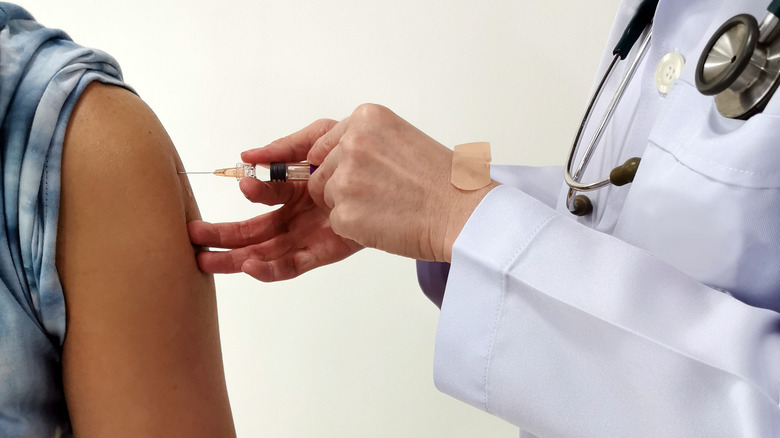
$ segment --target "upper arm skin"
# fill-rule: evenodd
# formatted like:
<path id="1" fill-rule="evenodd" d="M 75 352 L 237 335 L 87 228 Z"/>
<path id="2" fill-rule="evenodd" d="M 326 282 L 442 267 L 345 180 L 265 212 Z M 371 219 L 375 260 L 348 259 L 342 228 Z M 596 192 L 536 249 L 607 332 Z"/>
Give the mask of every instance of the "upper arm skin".
<path id="1" fill-rule="evenodd" d="M 64 387 L 75 435 L 81 437 L 219 437 L 235 435 L 225 384 L 220 345 L 213 278 L 200 272 L 186 230 L 186 222 L 200 216 L 185 176 L 176 173 L 183 168 L 169 138 L 151 110 L 136 95 L 117 87 L 94 83 L 85 90 L 70 119 L 63 148 L 62 185 L 57 252 L 57 265 L 66 298 L 67 328 L 63 354 Z"/>

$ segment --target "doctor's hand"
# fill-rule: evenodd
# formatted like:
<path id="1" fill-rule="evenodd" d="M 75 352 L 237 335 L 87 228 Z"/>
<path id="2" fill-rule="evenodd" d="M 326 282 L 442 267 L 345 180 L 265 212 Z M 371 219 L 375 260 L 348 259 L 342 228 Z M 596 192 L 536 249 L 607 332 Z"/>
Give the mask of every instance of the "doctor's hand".
<path id="1" fill-rule="evenodd" d="M 341 260 L 362 249 L 357 243 L 334 233 L 329 224 L 329 212 L 315 204 L 310 197 L 305 183 L 269 183 L 250 178 L 243 178 L 238 185 L 249 201 L 270 205 L 284 204 L 279 209 L 242 222 L 213 224 L 201 221 L 193 221 L 188 224 L 188 230 L 193 244 L 226 249 L 230 251 L 206 251 L 198 253 L 198 263 L 201 270 L 207 273 L 233 273 L 242 271 L 261 281 L 278 281 L 293 278 L 309 270 Z M 244 152 L 241 157 L 244 162 L 259 163 L 303 161 L 316 140 L 331 129 L 338 122 L 324 119 L 315 122 L 302 130 L 272 143 L 265 147 Z"/>
<path id="2" fill-rule="evenodd" d="M 462 191 L 451 184 L 452 151 L 428 136 L 386 108 L 378 105 L 367 104 L 359 107 L 346 119 L 337 124 L 315 142 L 308 154 L 308 162 L 320 167 L 311 175 L 307 188 L 315 203 L 329 211 L 330 226 L 335 233 L 361 245 L 420 260 L 450 261 L 453 244 L 471 214 L 482 199 L 497 183 L 493 182 L 484 188 L 473 191 Z"/>

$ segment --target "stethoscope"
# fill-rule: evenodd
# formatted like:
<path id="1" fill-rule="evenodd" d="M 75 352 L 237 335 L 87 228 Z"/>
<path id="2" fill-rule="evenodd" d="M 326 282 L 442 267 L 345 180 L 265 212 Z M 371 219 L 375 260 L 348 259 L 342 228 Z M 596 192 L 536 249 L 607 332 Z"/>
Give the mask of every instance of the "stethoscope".
<path id="1" fill-rule="evenodd" d="M 697 89 L 704 95 L 715 96 L 716 106 L 720 114 L 727 118 L 746 119 L 763 110 L 780 83 L 780 38 L 776 38 L 780 31 L 780 0 L 773 0 L 768 8 L 768 12 L 760 24 L 752 15 L 744 14 L 738 15 L 725 22 L 714 34 L 705 46 L 696 68 L 695 79 Z M 631 158 L 611 171 L 608 178 L 585 184 L 581 179 L 627 87 L 649 47 L 652 34 L 651 26 L 659 0 L 644 0 L 639 6 L 613 51 L 614 57 L 591 98 L 570 151 L 565 172 L 565 180 L 569 188 L 566 202 L 570 212 L 580 217 L 593 212 L 593 205 L 588 197 L 577 193 L 591 191 L 610 185 L 621 186 L 632 182 L 640 164 L 640 157 Z M 624 60 L 641 37 L 637 54 L 622 78 L 578 165 L 574 168 L 574 160 L 581 144 L 582 136 L 605 86 L 619 61 Z"/>

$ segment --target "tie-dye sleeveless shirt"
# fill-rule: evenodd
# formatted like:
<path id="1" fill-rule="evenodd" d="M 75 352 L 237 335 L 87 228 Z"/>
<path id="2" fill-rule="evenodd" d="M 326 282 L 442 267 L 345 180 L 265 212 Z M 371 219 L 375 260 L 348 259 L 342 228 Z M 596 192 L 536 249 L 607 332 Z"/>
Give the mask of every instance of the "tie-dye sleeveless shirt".
<path id="1" fill-rule="evenodd" d="M 66 437 L 72 434 L 62 387 L 61 355 L 66 326 L 64 297 L 55 264 L 60 185 L 61 154 L 65 131 L 71 111 L 84 88 L 93 80 L 123 86 L 119 67 L 114 59 L 102 52 L 77 46 L 63 31 L 41 27 L 25 10 L 12 4 L 0 3 L 0 114 L 2 151 L 0 157 L 2 176 L 0 183 L 0 308 L 0 437 Z"/>

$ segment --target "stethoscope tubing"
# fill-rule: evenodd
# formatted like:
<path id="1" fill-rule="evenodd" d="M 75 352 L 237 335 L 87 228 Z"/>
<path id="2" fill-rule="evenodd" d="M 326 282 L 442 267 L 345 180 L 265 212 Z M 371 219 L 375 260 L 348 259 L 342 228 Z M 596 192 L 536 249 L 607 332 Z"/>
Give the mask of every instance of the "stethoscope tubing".
<path id="1" fill-rule="evenodd" d="M 596 104 L 599 100 L 605 85 L 611 76 L 621 56 L 616 55 L 601 80 L 589 103 L 570 150 L 565 171 L 565 180 L 569 188 L 567 199 L 567 205 L 570 211 L 574 208 L 573 203 L 576 192 L 592 191 L 610 184 L 611 179 L 607 178 L 590 183 L 581 183 L 582 174 L 589 164 L 598 145 L 617 107 L 648 48 L 652 37 L 652 29 L 648 25 L 646 33 L 635 58 L 621 81 L 585 152 L 576 169 L 573 169 L 575 158 L 581 144 L 582 137 L 587 126 Z"/>

